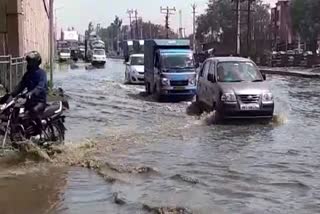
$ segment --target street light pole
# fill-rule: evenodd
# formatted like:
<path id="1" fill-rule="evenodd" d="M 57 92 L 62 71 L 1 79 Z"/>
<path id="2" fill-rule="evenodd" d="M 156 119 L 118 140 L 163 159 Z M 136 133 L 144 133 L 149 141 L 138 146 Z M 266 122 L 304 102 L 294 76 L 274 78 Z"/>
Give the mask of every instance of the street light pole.
<path id="1" fill-rule="evenodd" d="M 50 67 L 50 83 L 49 85 L 52 90 L 53 86 L 53 66 L 54 62 L 53 57 L 53 38 L 54 38 L 53 33 L 54 33 L 53 31 L 54 25 L 53 21 L 54 17 L 53 12 L 53 8 L 54 0 L 49 0 L 49 49 Z"/>
<path id="2" fill-rule="evenodd" d="M 196 4 L 194 4 L 192 5 L 193 13 L 193 51 L 196 52 L 196 6 L 197 8 Z"/>

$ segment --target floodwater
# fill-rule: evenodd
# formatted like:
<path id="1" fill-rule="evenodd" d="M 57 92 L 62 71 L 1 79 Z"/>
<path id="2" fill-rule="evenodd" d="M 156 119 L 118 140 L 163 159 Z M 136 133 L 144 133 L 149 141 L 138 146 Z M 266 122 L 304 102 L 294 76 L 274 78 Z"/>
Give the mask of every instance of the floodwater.
<path id="1" fill-rule="evenodd" d="M 275 96 L 276 104 L 276 120 L 270 124 L 238 124 L 214 125 L 209 122 L 212 115 L 191 116 L 185 113 L 191 102 L 169 103 L 158 103 L 145 96 L 143 86 L 131 85 L 124 85 L 124 64 L 120 61 L 110 60 L 104 69 L 85 69 L 84 64 L 72 70 L 65 66 L 58 67 L 55 76 L 56 85 L 63 87 L 70 99 L 71 109 L 68 115 L 68 145 L 72 145 L 69 158 L 77 153 L 75 145 L 85 142 L 94 142 L 88 149 L 88 154 L 79 157 L 91 161 L 98 161 L 102 167 L 98 171 L 78 166 L 72 167 L 43 163 L 0 164 L 2 168 L 0 175 L 0 213 L 55 213 L 59 214 L 140 213 L 174 213 L 170 208 L 178 208 L 176 213 L 191 213 L 216 214 L 227 213 L 320 213 L 320 143 L 320 122 L 320 82 L 310 79 L 270 76 L 268 82 Z"/>

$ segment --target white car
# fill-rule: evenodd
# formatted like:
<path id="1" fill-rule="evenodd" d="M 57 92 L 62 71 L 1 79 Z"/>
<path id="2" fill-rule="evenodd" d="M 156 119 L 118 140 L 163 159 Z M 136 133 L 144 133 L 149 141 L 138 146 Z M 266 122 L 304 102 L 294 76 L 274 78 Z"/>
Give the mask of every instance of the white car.
<path id="1" fill-rule="evenodd" d="M 67 61 L 71 59 L 71 50 L 69 49 L 62 49 L 59 53 L 59 61 L 62 62 Z"/>
<path id="2" fill-rule="evenodd" d="M 92 53 L 92 57 L 91 64 L 94 66 L 99 65 L 104 66 L 106 62 L 106 54 L 104 49 L 94 49 Z"/>
<path id="3" fill-rule="evenodd" d="M 127 64 L 126 63 L 125 79 L 126 83 L 139 84 L 144 84 L 144 55 L 142 54 L 135 54 L 131 55 Z"/>

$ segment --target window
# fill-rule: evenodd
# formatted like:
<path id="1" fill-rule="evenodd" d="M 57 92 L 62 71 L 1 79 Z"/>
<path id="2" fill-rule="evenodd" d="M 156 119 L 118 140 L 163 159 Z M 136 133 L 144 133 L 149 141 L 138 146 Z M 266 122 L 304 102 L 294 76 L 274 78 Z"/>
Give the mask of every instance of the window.
<path id="1" fill-rule="evenodd" d="M 263 77 L 259 71 L 255 66 L 255 65 L 250 62 L 223 62 L 218 64 L 217 71 L 217 78 L 219 82 L 252 82 L 263 81 Z"/>
<path id="2" fill-rule="evenodd" d="M 215 63 L 213 62 L 212 61 L 211 66 L 208 72 L 209 74 L 213 74 L 214 77 L 215 75 Z M 209 79 L 208 78 L 208 80 L 209 80 Z"/>
<path id="3" fill-rule="evenodd" d="M 211 61 L 207 61 L 205 65 L 204 66 L 202 74 L 202 77 L 207 78 L 207 75 L 209 71 L 211 65 Z"/>
<path id="4" fill-rule="evenodd" d="M 144 65 L 144 57 L 142 56 L 132 56 L 131 59 L 131 65 L 135 65 L 133 66 L 138 65 Z"/>

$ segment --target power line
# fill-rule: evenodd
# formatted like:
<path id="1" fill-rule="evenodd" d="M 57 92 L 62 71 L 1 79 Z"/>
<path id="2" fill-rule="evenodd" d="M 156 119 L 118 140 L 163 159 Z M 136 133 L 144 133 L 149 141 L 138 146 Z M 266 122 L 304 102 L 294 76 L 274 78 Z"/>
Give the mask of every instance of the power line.
<path id="1" fill-rule="evenodd" d="M 170 28 L 169 23 L 169 19 L 170 15 L 174 15 L 176 11 L 176 8 L 175 7 L 171 8 L 170 8 L 167 6 L 166 8 L 160 7 L 160 12 L 163 14 L 165 14 L 165 22 L 166 34 L 166 38 L 169 39 L 169 32 Z"/>

